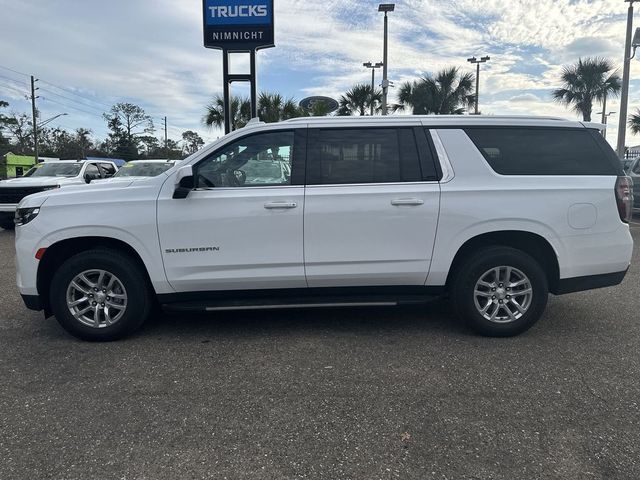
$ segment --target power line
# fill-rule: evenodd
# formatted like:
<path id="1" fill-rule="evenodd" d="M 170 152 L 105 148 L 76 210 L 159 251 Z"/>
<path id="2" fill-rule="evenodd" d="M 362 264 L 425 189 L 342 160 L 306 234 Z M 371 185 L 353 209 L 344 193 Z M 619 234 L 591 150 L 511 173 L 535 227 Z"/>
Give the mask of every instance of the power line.
<path id="1" fill-rule="evenodd" d="M 93 109 L 100 112 L 100 114 L 104 113 L 103 109 L 98 109 L 97 107 L 79 102 L 76 100 L 59 94 L 48 89 L 42 88 L 40 88 L 41 91 L 50 93 L 51 94 L 56 96 L 67 100 L 70 101 L 87 108 Z"/>
<path id="2" fill-rule="evenodd" d="M 17 71 L 8 67 L 1 65 L 0 64 L 0 68 L 7 70 L 20 75 L 27 77 L 29 77 L 29 75 L 25 73 Z"/>
<path id="3" fill-rule="evenodd" d="M 1 75 L 0 74 L 0 78 L 14 82 L 17 84 L 23 84 L 22 81 L 23 80 L 18 80 L 14 78 L 8 77 Z M 25 88 L 28 88 L 27 84 L 25 83 L 24 82 Z"/>
<path id="4" fill-rule="evenodd" d="M 15 91 L 15 92 L 19 93 L 24 96 L 26 96 L 28 92 L 22 91 L 12 86 L 0 83 L 0 88 L 4 88 Z"/>
<path id="5" fill-rule="evenodd" d="M 64 92 L 78 97 L 94 103 L 102 108 L 110 109 L 112 105 L 108 105 L 88 97 L 80 94 L 68 88 L 65 88 L 44 80 L 41 80 L 41 82 L 56 88 Z"/>
<path id="6" fill-rule="evenodd" d="M 94 112 L 90 112 L 74 106 L 73 105 L 69 105 L 53 99 L 45 97 L 40 98 L 44 101 L 52 102 L 65 107 L 68 108 L 74 109 L 89 115 L 95 116 L 101 118 L 103 118 L 101 114 L 98 114 Z"/>
<path id="7" fill-rule="evenodd" d="M 67 88 L 39 78 L 39 82 L 46 84 L 66 94 L 71 95 L 92 103 L 92 105 L 70 97 L 61 94 L 48 88 L 40 88 L 40 90 L 56 97 L 72 103 L 74 105 L 70 105 L 59 100 L 48 98 L 43 95 L 42 100 L 51 102 L 86 114 L 103 118 L 102 115 L 105 110 L 109 111 L 113 105 L 109 105 Z M 186 129 L 171 125 L 167 125 L 167 130 L 180 137 Z M 29 75 L 0 64 L 0 68 L 29 78 Z M 150 115 L 155 124 L 157 122 L 164 124 L 164 117 Z M 3 88 L 7 88 L 22 94 L 26 94 L 26 92 L 21 92 L 13 86 L 4 85 L 0 84 Z M 0 75 L 0 77 L 4 78 L 13 82 L 19 82 L 19 80 Z M 95 110 L 93 112 L 84 109 Z"/>

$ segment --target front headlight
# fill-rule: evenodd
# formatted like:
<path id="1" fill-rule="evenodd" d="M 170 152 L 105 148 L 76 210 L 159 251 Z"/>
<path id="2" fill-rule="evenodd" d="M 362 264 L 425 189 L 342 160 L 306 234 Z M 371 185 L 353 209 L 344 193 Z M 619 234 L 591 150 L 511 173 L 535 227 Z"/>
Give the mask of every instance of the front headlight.
<path id="1" fill-rule="evenodd" d="M 50 185 L 52 186 L 48 186 L 42 187 L 42 191 L 46 191 L 55 189 L 60 188 L 60 185 Z"/>
<path id="2" fill-rule="evenodd" d="M 38 215 L 40 211 L 39 206 L 34 208 L 17 208 L 15 215 L 15 219 L 14 221 L 16 226 L 21 226 L 25 225 L 33 220 Z"/>

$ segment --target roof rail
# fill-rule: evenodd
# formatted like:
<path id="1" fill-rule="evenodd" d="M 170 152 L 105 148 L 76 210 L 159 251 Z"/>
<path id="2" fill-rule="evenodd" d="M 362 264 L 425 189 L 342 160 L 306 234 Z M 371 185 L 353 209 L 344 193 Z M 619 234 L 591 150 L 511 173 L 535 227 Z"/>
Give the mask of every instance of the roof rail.
<path id="1" fill-rule="evenodd" d="M 297 117 L 283 121 L 289 123 L 312 122 L 325 121 L 329 119 L 332 121 L 344 121 L 358 119 L 373 121 L 380 121 L 384 119 L 389 120 L 406 120 L 411 118 L 416 119 L 462 119 L 466 120 L 479 118 L 486 119 L 507 120 L 505 119 L 522 120 L 541 120 L 564 121 L 571 121 L 566 118 L 551 116 L 515 115 L 425 115 L 391 115 L 387 116 L 367 116 L 363 117 L 353 116 L 334 116 L 312 117 Z"/>

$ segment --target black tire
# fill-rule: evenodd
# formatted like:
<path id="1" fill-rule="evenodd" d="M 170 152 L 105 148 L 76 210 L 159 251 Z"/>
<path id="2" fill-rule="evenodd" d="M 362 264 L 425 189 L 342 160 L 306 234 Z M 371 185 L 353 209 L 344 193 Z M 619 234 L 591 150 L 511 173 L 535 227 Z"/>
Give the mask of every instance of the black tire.
<path id="1" fill-rule="evenodd" d="M 454 309 L 459 317 L 471 328 L 477 333 L 484 336 L 499 337 L 515 336 L 528 330 L 539 320 L 545 309 L 548 298 L 548 280 L 544 270 L 536 260 L 529 255 L 515 248 L 495 246 L 482 249 L 469 256 L 458 265 L 450 286 L 450 291 Z M 483 278 L 486 273 L 497 267 L 511 267 L 518 270 L 526 276 L 530 283 L 532 291 L 528 308 L 518 319 L 512 319 L 508 318 L 502 323 L 485 318 L 476 305 L 476 299 L 475 290 L 477 282 Z M 477 295 L 477 299 L 494 303 L 489 307 L 491 312 L 498 306 L 494 297 L 486 298 Z M 525 298 L 513 293 L 513 300 L 520 302 Z M 499 310 L 499 315 L 507 316 L 506 305 Z M 509 303 L 509 310 L 519 315 L 518 309 Z M 501 287 L 498 298 L 509 293 Z M 510 296 L 501 301 L 505 304 L 511 301 Z M 492 288 L 482 286 L 488 292 L 492 292 Z M 502 273 L 506 276 L 506 268 Z"/>
<path id="2" fill-rule="evenodd" d="M 51 308 L 60 325 L 70 334 L 80 339 L 90 341 L 114 341 L 125 337 L 139 328 L 149 316 L 153 305 L 153 300 L 147 278 L 134 258 L 117 250 L 105 249 L 96 249 L 79 253 L 63 263 L 53 276 L 50 291 L 50 302 Z M 104 326 L 100 328 L 87 326 L 74 317 L 67 306 L 67 290 L 72 280 L 81 273 L 93 269 L 106 271 L 118 278 L 125 290 L 128 298 L 126 308 L 120 319 L 108 326 Z"/>

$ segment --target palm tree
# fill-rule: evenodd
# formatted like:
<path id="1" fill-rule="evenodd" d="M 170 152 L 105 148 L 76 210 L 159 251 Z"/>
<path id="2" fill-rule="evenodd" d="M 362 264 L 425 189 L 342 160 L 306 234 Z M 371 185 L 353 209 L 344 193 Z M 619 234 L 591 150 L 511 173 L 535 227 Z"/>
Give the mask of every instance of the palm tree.
<path id="1" fill-rule="evenodd" d="M 473 104 L 475 98 L 473 93 L 475 76 L 470 73 L 460 74 L 458 68 L 453 67 L 439 71 L 435 76 L 428 75 L 416 81 L 401 84 L 398 97 L 399 103 L 392 108 L 397 111 L 403 111 L 410 108 L 413 114 L 463 114 L 467 107 Z"/>
<path id="2" fill-rule="evenodd" d="M 556 101 L 569 107 L 583 116 L 584 121 L 591 121 L 593 102 L 604 102 L 609 95 L 617 96 L 621 89 L 621 81 L 613 65 L 609 60 L 597 57 L 583 59 L 581 57 L 576 64 L 564 66 L 562 76 L 563 87 L 553 91 L 553 96 Z"/>
<path id="3" fill-rule="evenodd" d="M 233 131 L 244 126 L 248 123 L 251 118 L 251 107 L 249 98 L 239 97 L 231 97 L 231 126 Z M 203 123 L 210 128 L 214 126 L 219 127 L 223 127 L 225 122 L 224 98 L 217 94 L 210 104 L 206 108 L 206 113 L 203 119 Z"/>
<path id="4" fill-rule="evenodd" d="M 633 134 L 636 134 L 640 133 L 640 109 L 637 109 L 635 114 L 630 115 L 630 116 L 628 120 L 628 125 Z"/>
<path id="5" fill-rule="evenodd" d="M 303 115 L 294 98 L 284 99 L 282 95 L 275 93 L 263 92 L 259 95 L 258 104 L 258 115 L 261 120 L 268 123 L 278 122 Z"/>
<path id="6" fill-rule="evenodd" d="M 357 84 L 344 94 L 339 101 L 340 106 L 337 115 L 346 116 L 357 114 L 363 116 L 369 111 L 373 102 L 375 111 L 380 111 L 380 106 L 382 99 L 382 92 L 377 89 L 373 90 L 371 85 L 363 84 Z"/>

